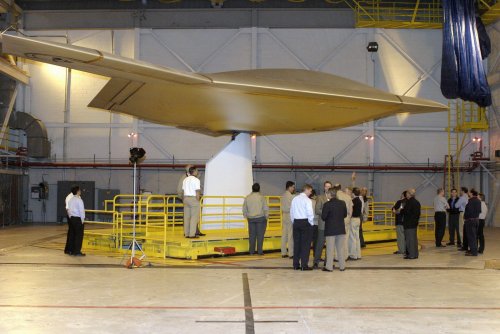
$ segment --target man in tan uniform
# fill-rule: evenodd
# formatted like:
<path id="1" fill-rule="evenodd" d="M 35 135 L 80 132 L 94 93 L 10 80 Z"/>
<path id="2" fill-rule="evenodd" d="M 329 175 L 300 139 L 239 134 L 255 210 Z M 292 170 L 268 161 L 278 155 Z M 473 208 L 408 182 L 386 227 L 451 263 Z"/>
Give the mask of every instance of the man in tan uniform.
<path id="1" fill-rule="evenodd" d="M 350 224 L 352 213 L 353 204 L 351 196 L 345 192 L 341 190 L 342 188 L 341 184 L 336 184 L 333 188 L 337 193 L 337 198 L 345 202 L 347 210 L 347 215 L 344 220 L 346 231 L 346 238 L 344 248 L 344 254 L 348 254 L 348 246 L 347 241 L 349 238 Z"/>
<path id="2" fill-rule="evenodd" d="M 252 193 L 245 198 L 242 209 L 243 215 L 248 221 L 249 243 L 249 252 L 252 256 L 255 252 L 255 247 L 257 243 L 257 251 L 259 255 L 264 255 L 263 250 L 263 243 L 267 225 L 268 213 L 268 206 L 265 197 L 261 195 L 259 182 L 252 185 Z"/>
<path id="3" fill-rule="evenodd" d="M 177 193 L 178 197 L 182 202 L 183 200 L 184 195 L 183 184 L 184 180 L 189 176 L 189 169 L 194 166 L 190 164 L 187 164 L 185 168 L 185 172 L 180 178 L 177 187 Z M 200 232 L 199 225 L 197 225 L 196 230 L 196 236 L 205 236 L 205 234 Z"/>
<path id="4" fill-rule="evenodd" d="M 281 253 L 283 258 L 287 258 L 287 245 L 288 247 L 288 257 L 293 258 L 294 249 L 293 238 L 293 226 L 291 221 L 290 212 L 291 203 L 294 196 L 295 190 L 295 183 L 291 181 L 287 181 L 286 186 L 286 190 L 281 199 L 282 221 Z"/>
<path id="5" fill-rule="evenodd" d="M 189 176 L 184 179 L 183 183 L 183 187 L 184 219 L 184 234 L 186 238 L 198 238 L 196 231 L 199 220 L 200 214 L 200 206 L 201 190 L 200 181 L 197 177 L 198 175 L 198 171 L 196 167 L 191 167 L 189 170 Z"/>

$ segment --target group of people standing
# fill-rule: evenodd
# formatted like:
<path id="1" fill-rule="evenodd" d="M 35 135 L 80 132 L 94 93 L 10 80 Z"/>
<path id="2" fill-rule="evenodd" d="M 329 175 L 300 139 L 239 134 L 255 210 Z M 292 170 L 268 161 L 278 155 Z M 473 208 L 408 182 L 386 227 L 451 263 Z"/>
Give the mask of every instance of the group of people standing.
<path id="1" fill-rule="evenodd" d="M 446 247 L 441 243 L 444 237 L 446 226 L 448 220 L 449 241 L 446 245 L 451 246 L 455 245 L 455 237 L 458 250 L 465 251 L 465 256 L 476 256 L 483 253 L 485 248 L 484 230 L 485 220 L 488 210 L 485 200 L 485 195 L 467 187 L 460 187 L 460 197 L 456 188 L 451 190 L 451 196 L 447 201 L 444 195 L 444 189 L 437 189 L 437 195 L 434 200 L 435 222 L 435 237 L 436 247 Z"/>
<path id="2" fill-rule="evenodd" d="M 282 234 L 281 253 L 283 258 L 293 258 L 293 267 L 297 270 L 310 270 L 319 268 L 321 260 L 325 265 L 323 271 L 333 271 L 333 261 L 338 261 L 340 271 L 345 270 L 345 260 L 361 260 L 361 248 L 365 246 L 362 234 L 362 222 L 367 220 L 368 205 L 366 188 L 347 188 L 343 190 L 340 184 L 333 185 L 330 181 L 324 182 L 324 193 L 317 197 L 311 185 L 306 184 L 299 195 L 295 195 L 295 183 L 289 180 L 286 184 L 286 190 L 281 199 L 282 219 Z M 313 250 L 313 266 L 309 267 L 309 259 L 311 246 Z M 326 243 L 326 259 L 320 258 Z"/>
<path id="3" fill-rule="evenodd" d="M 404 255 L 404 259 L 417 259 L 419 255 L 418 246 L 418 235 L 417 230 L 421 213 L 421 206 L 419 202 L 416 198 L 416 190 L 412 188 L 403 192 L 400 199 L 395 204 L 392 209 L 395 216 L 395 220 L 398 250 L 393 253 L 396 254 L 400 254 Z"/>

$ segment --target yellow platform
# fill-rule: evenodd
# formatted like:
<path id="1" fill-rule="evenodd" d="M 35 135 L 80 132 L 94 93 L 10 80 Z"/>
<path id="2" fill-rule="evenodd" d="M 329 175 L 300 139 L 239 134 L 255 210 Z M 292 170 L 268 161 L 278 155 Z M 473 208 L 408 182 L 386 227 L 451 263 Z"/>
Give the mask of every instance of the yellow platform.
<path id="1" fill-rule="evenodd" d="M 227 197 L 221 198 L 221 204 L 203 204 L 205 200 L 201 201 L 202 205 L 201 212 L 205 206 L 211 209 L 221 209 L 220 219 L 214 219 L 215 213 L 200 213 L 200 224 L 202 232 L 207 235 L 196 239 L 185 238 L 183 234 L 181 204 L 175 196 L 166 196 L 152 195 L 144 198 L 137 197 L 136 226 L 136 239 L 146 256 L 159 259 L 172 258 L 193 260 L 202 257 L 225 255 L 214 249 L 218 247 L 233 247 L 236 254 L 247 254 L 249 249 L 247 224 L 241 215 L 241 204 L 235 204 L 236 197 Z M 108 216 L 108 221 L 93 220 L 87 223 L 83 248 L 113 253 L 127 253 L 133 237 L 132 220 L 133 213 L 129 210 L 132 203 L 130 195 L 121 195 L 107 205 L 107 210 L 88 210 L 101 218 Z M 392 222 L 391 203 L 370 202 L 370 221 L 363 223 L 364 236 L 365 242 L 386 242 L 396 239 L 396 232 Z M 270 210 L 270 215 L 264 241 L 263 248 L 265 252 L 279 251 L 281 247 L 281 211 L 279 197 L 268 196 L 267 199 Z M 421 222 L 421 232 L 433 230 L 431 209 L 424 207 Z"/>

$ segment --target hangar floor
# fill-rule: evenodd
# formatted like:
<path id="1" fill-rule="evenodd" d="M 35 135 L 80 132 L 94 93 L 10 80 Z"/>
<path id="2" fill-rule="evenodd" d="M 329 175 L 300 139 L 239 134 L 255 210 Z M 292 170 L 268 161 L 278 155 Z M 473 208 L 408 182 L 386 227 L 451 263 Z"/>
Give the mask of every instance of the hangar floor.
<path id="1" fill-rule="evenodd" d="M 66 230 L 64 226 L 25 226 L 0 229 L 0 333 L 7 333 L 166 333 L 459 333 L 498 333 L 500 320 L 500 229 L 485 230 L 487 240 L 485 254 L 476 258 L 466 257 L 454 247 L 436 249 L 430 240 L 423 240 L 420 259 L 411 261 L 392 254 L 394 243 L 368 245 L 361 261 L 349 262 L 346 272 L 299 272 L 291 270 L 291 260 L 281 258 L 278 252 L 259 257 L 245 256 L 194 260 L 171 260 L 128 271 L 121 265 L 122 259 L 92 253 L 81 259 L 62 254 L 61 248 Z"/>

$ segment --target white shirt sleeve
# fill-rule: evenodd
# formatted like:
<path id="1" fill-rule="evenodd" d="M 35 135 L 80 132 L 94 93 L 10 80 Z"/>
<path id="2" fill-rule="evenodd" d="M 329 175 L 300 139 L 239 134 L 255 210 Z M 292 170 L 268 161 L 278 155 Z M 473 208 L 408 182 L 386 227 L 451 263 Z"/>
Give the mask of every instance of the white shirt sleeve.
<path id="1" fill-rule="evenodd" d="M 79 209 L 80 217 L 82 221 L 82 223 L 83 223 L 86 217 L 85 216 L 85 212 L 83 200 L 80 200 L 78 206 L 79 204 Z"/>
<path id="2" fill-rule="evenodd" d="M 312 200 L 309 199 L 309 202 L 306 208 L 307 219 L 311 225 L 314 225 L 314 212 L 313 207 Z"/>

